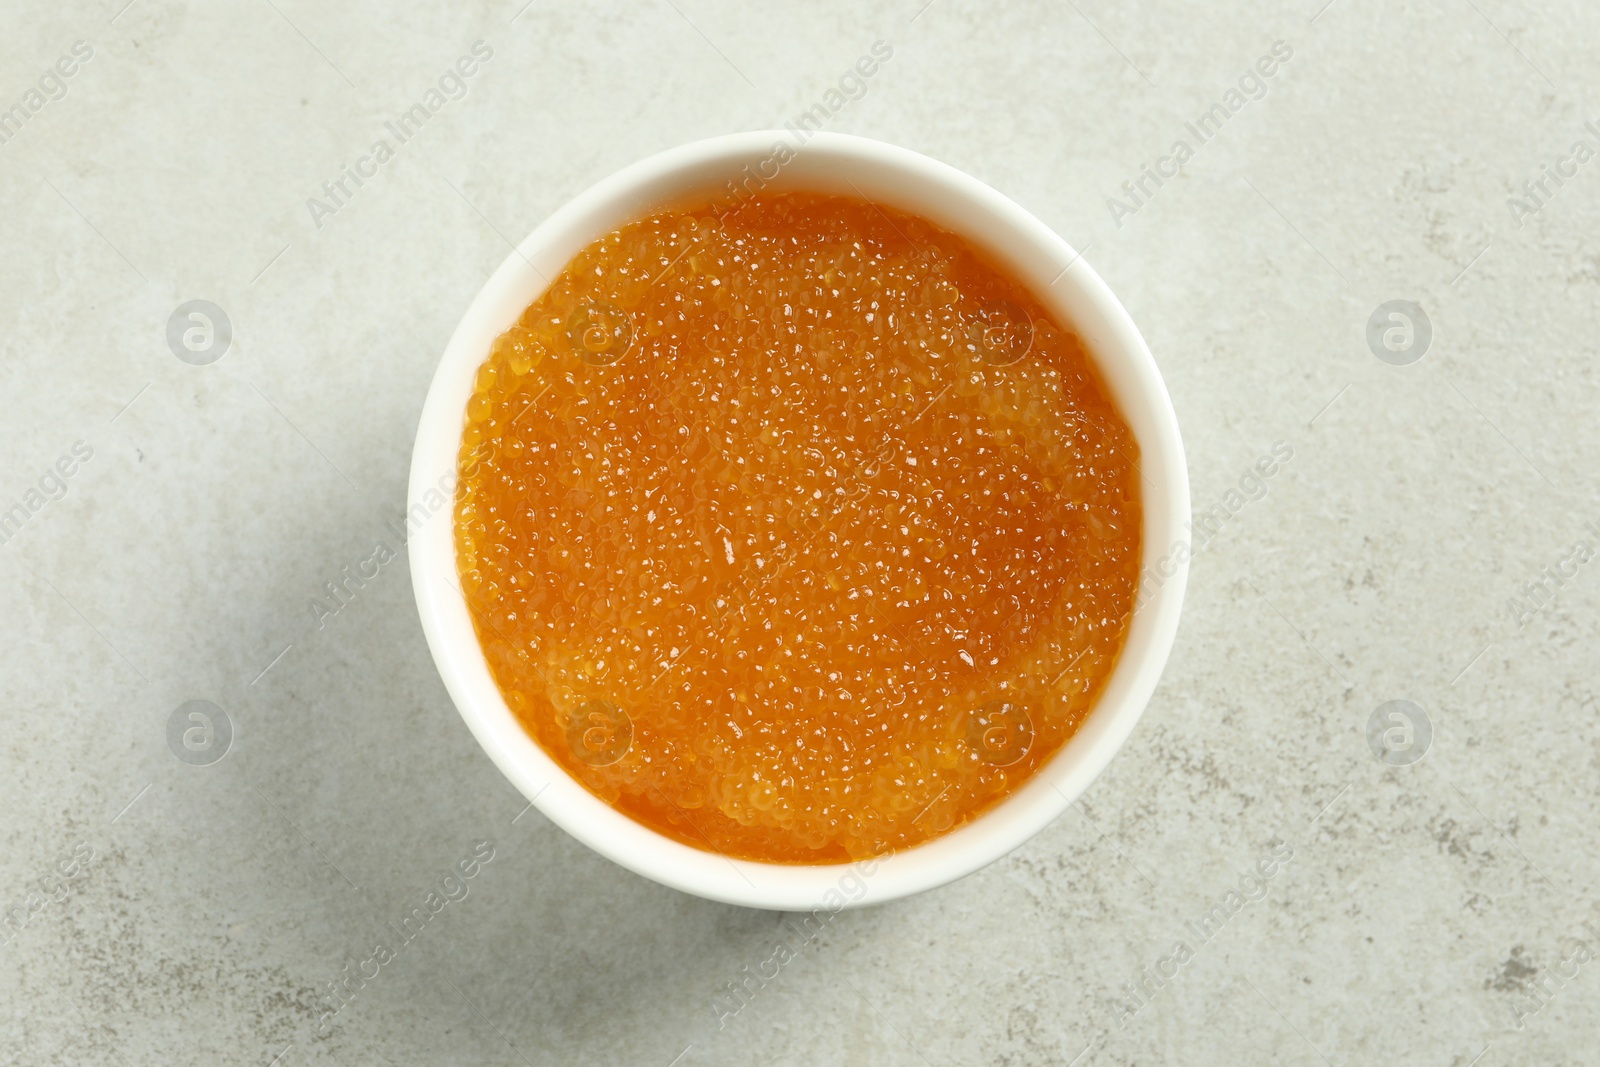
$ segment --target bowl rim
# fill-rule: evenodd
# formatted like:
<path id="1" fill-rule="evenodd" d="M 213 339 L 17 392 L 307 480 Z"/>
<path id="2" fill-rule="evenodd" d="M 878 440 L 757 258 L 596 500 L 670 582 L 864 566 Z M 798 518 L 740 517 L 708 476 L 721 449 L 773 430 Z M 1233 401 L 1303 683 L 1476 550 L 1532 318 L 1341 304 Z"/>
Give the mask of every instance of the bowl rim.
<path id="1" fill-rule="evenodd" d="M 415 596 L 428 646 L 454 704 L 480 745 L 532 806 L 590 848 L 637 874 L 688 893 L 726 903 L 773 910 L 826 912 L 892 900 L 951 882 L 984 867 L 1025 843 L 1065 811 L 1100 773 L 1131 734 L 1156 686 L 1175 638 L 1188 570 L 1189 487 L 1178 421 L 1153 357 L 1127 311 L 1080 253 L 1033 215 L 977 178 L 904 147 L 852 135 L 765 130 L 719 136 L 668 149 L 623 168 L 566 202 L 515 247 L 477 293 L 449 340 L 429 387 L 415 440 L 407 494 L 406 541 Z M 610 807 L 570 776 L 527 734 L 495 686 L 456 578 L 453 511 L 458 452 L 473 380 L 493 341 L 588 242 L 653 208 L 714 191 L 724 174 L 729 197 L 751 187 L 844 191 L 923 216 L 969 239 L 1024 282 L 1046 308 L 1075 329 L 1139 445 L 1143 508 L 1140 571 L 1134 609 L 1121 654 L 1095 705 L 1062 748 L 1002 800 L 972 821 L 909 849 L 858 863 L 790 865 L 735 859 L 674 841 Z"/>

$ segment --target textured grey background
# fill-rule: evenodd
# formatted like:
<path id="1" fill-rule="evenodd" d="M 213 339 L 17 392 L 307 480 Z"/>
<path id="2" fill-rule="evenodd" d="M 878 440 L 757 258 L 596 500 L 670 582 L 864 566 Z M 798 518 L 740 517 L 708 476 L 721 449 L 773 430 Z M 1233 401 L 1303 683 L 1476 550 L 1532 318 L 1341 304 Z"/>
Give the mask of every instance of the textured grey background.
<path id="1" fill-rule="evenodd" d="M 561 3 L 7 2 L 0 12 L 0 108 L 10 108 L 80 39 L 94 54 L 0 151 L 0 509 L 13 507 L 80 440 L 93 454 L 0 548 L 0 905 L 25 919 L 0 948 L 0 1060 L 22 1064 L 1307 1064 L 1593 1064 L 1600 1019 L 1597 776 L 1596 633 L 1600 563 L 1585 563 L 1525 625 L 1508 605 L 1600 522 L 1596 360 L 1600 160 L 1587 163 L 1522 226 L 1507 201 L 1582 138 L 1600 71 L 1600 10 L 1577 0 L 1534 6 L 1491 0 L 1068 4 L 920 0 L 825 16 L 686 0 L 589 8 Z M 895 54 L 828 126 L 913 147 L 993 183 L 1082 248 L 1134 314 L 1162 367 L 1186 437 L 1196 510 L 1217 505 L 1277 440 L 1295 454 L 1199 554 L 1174 655 L 1141 727 L 1076 808 L 1008 859 L 941 891 L 837 919 L 721 1027 L 714 1000 L 771 954 L 784 918 L 695 900 L 622 872 L 528 811 L 472 740 L 444 694 L 419 631 L 403 554 L 319 630 L 311 598 L 370 553 L 402 508 L 411 436 L 436 358 L 467 302 L 514 241 L 583 187 L 644 154 L 715 133 L 782 124 L 813 105 L 880 38 Z M 494 58 L 319 229 L 305 205 L 480 38 Z M 1281 39 L 1294 56 L 1150 201 L 1115 226 L 1106 202 Z M 479 840 L 493 841 L 494 860 L 319 1034 L 325 992 Z M 1395 298 L 1418 302 L 1434 326 L 1430 350 L 1409 367 L 1380 362 L 1364 339 L 1368 315 Z M 1391 768 L 1368 750 L 1367 718 L 1395 698 L 1422 705 L 1434 735 L 1422 762 Z M 196 698 L 225 708 L 236 734 L 221 762 L 192 767 L 168 750 L 168 716 Z M 193 367 L 168 350 L 167 318 L 191 298 L 225 308 L 235 336 L 221 361 Z M 1295 855 L 1207 944 L 1187 932 L 1280 840 Z M 1135 1013 L 1128 987 L 1183 939 L 1193 957 Z M 36 912 L 27 895 L 81 844 L 94 856 Z"/>

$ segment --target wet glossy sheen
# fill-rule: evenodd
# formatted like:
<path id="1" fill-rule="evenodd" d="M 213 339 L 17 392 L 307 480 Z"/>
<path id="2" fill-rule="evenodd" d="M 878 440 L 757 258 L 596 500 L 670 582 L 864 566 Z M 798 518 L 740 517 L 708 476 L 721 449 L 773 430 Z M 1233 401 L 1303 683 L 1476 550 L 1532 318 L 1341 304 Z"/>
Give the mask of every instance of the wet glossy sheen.
<path id="1" fill-rule="evenodd" d="M 950 830 L 994 803 L 1072 736 L 1116 660 L 1133 600 L 1141 535 L 1136 446 L 1072 335 L 1050 322 L 1034 299 L 956 238 L 920 220 L 853 200 L 792 195 L 763 195 L 732 212 L 666 212 L 612 233 L 585 250 L 497 343 L 479 374 L 463 441 L 456 533 L 462 585 L 498 685 L 532 737 L 599 797 L 671 837 L 733 856 L 777 862 L 828 862 L 892 851 Z"/>

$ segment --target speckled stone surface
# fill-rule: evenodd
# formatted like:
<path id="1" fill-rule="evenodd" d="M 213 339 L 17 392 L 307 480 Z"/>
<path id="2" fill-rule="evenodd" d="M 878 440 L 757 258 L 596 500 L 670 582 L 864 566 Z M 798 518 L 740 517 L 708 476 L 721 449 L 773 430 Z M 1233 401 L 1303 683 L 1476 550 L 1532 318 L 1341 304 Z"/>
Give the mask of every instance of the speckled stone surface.
<path id="1" fill-rule="evenodd" d="M 684 0 L 596 8 L 542 1 L 401 4 L 12 2 L 0 15 L 0 910 L 0 1060 L 21 1064 L 1250 1064 L 1591 1064 L 1600 1027 L 1597 622 L 1600 594 L 1596 332 L 1600 298 L 1600 114 L 1600 8 L 1481 0 L 992 5 L 944 0 L 806 15 Z M 1147 335 L 1186 436 L 1196 513 L 1221 509 L 1193 568 L 1184 622 L 1163 681 L 1130 743 L 1073 810 L 1012 856 L 948 888 L 798 930 L 795 919 L 694 900 L 622 871 L 531 812 L 468 735 L 430 663 L 396 535 L 414 426 L 438 353 L 468 301 L 513 242 L 586 185 L 651 152 L 716 133 L 780 125 L 821 104 L 830 127 L 913 147 L 989 181 L 1084 249 Z M 310 605 L 382 541 L 399 550 L 335 616 Z M 831 89 L 878 40 L 894 53 L 871 78 Z M 179 315 L 195 299 L 222 310 L 232 338 Z M 1259 480 L 1250 472 L 1276 446 L 1292 455 Z"/>

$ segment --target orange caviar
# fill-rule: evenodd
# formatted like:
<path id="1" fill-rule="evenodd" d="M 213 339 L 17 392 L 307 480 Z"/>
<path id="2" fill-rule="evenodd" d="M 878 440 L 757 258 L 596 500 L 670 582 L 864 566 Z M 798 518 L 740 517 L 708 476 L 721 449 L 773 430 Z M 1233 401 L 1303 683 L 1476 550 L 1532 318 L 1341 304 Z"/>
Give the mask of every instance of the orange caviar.
<path id="1" fill-rule="evenodd" d="M 762 194 L 721 215 L 710 209 L 657 213 L 590 244 L 493 346 L 468 405 L 455 524 L 461 583 L 491 670 L 511 709 L 549 755 L 604 801 L 669 837 L 729 856 L 780 863 L 842 862 L 905 848 L 971 820 L 1025 780 L 1077 730 L 1118 658 L 1134 598 L 1141 537 L 1136 445 L 1073 333 L 1052 321 L 1031 294 L 952 233 L 864 201 L 805 194 Z"/>

